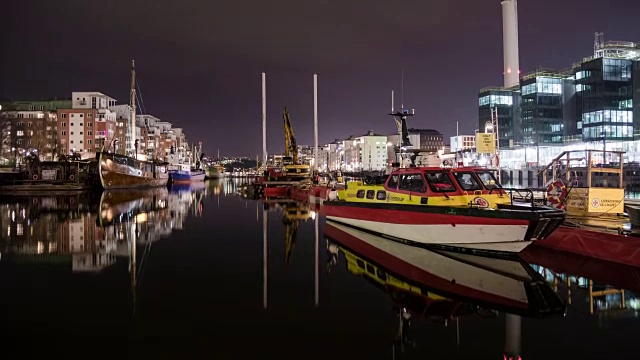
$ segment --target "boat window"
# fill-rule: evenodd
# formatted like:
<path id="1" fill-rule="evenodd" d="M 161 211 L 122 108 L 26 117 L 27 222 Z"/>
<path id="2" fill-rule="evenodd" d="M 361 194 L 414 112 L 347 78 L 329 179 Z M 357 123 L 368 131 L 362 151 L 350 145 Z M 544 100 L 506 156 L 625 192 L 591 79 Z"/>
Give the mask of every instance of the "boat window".
<path id="1" fill-rule="evenodd" d="M 429 184 L 430 189 L 435 192 L 450 192 L 457 191 L 449 176 L 447 172 L 429 172 L 424 174 Z"/>
<path id="2" fill-rule="evenodd" d="M 482 182 L 483 184 L 487 189 L 500 188 L 501 186 L 491 172 L 487 171 L 482 171 L 484 172 L 476 172 L 476 173 Z"/>
<path id="3" fill-rule="evenodd" d="M 374 199 L 375 197 L 375 190 L 367 190 L 366 197 L 368 199 Z"/>
<path id="4" fill-rule="evenodd" d="M 400 178 L 399 189 L 400 190 L 408 191 L 413 192 L 426 192 L 424 181 L 422 176 L 419 172 L 414 174 L 402 174 Z"/>
<path id="5" fill-rule="evenodd" d="M 390 176 L 389 175 L 389 179 L 387 185 L 389 188 L 396 189 L 398 185 L 398 182 L 399 178 L 398 174 L 394 174 Z"/>
<path id="6" fill-rule="evenodd" d="M 357 259 L 356 262 L 359 268 L 360 268 L 364 269 L 365 267 L 365 263 L 361 259 Z"/>
<path id="7" fill-rule="evenodd" d="M 364 190 L 358 190 L 356 196 L 358 198 L 364 198 L 365 192 Z"/>
<path id="8" fill-rule="evenodd" d="M 386 200 L 386 191 L 382 190 L 379 190 L 377 193 L 377 200 Z"/>
<path id="9" fill-rule="evenodd" d="M 482 186 L 475 178 L 472 173 L 466 172 L 454 172 L 455 177 L 462 189 L 467 191 L 482 190 Z"/>
<path id="10" fill-rule="evenodd" d="M 385 281 L 387 280 L 387 276 L 384 270 L 378 269 L 377 270 L 377 277 L 383 281 Z"/>
<path id="11" fill-rule="evenodd" d="M 370 264 L 366 264 L 366 268 L 367 272 L 369 272 L 371 274 L 375 274 L 375 268 Z"/>

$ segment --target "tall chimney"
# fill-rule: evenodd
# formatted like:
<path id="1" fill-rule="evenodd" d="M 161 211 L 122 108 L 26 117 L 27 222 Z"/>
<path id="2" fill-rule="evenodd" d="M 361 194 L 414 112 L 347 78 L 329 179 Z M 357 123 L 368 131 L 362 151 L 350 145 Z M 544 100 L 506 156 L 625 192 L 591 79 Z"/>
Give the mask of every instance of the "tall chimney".
<path id="1" fill-rule="evenodd" d="M 506 88 L 514 86 L 519 84 L 519 57 L 518 34 L 517 0 L 501 0 L 502 9 L 503 31 L 504 76 L 504 87 Z"/>

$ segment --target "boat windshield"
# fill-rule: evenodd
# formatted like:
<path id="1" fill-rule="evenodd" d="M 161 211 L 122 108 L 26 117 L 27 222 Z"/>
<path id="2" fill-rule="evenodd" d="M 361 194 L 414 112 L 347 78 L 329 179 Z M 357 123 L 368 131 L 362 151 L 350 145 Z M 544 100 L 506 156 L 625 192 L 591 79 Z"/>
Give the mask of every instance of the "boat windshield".
<path id="1" fill-rule="evenodd" d="M 487 171 L 482 171 L 480 172 L 476 172 L 476 173 L 482 182 L 485 187 L 490 190 L 496 188 L 501 188 L 501 186 L 491 172 Z"/>
<path id="2" fill-rule="evenodd" d="M 483 188 L 481 184 L 476 179 L 471 172 L 455 172 L 454 174 L 456 179 L 463 190 L 468 191 L 482 190 Z"/>
<path id="3" fill-rule="evenodd" d="M 426 172 L 425 176 L 431 190 L 435 192 L 448 192 L 457 191 L 447 172 Z"/>

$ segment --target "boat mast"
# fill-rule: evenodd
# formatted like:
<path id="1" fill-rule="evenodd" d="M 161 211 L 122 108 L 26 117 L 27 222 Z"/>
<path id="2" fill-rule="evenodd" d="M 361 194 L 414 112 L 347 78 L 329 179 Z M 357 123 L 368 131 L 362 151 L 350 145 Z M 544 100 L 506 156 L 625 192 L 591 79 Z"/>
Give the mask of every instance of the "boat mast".
<path id="1" fill-rule="evenodd" d="M 394 93 L 392 90 L 392 105 L 391 103 L 392 110 L 389 115 L 394 117 L 398 129 L 398 133 L 400 137 L 397 147 L 396 151 L 396 161 L 402 161 L 402 152 L 403 148 L 411 147 L 412 145 L 408 137 L 408 131 L 406 121 L 408 116 L 415 116 L 415 111 L 413 108 L 410 114 L 408 110 L 404 110 L 404 105 L 402 102 L 400 111 L 395 111 L 394 106 Z M 414 159 L 411 159 L 412 164 Z"/>
<path id="2" fill-rule="evenodd" d="M 130 140 L 131 148 L 128 150 L 135 156 L 134 142 L 135 132 L 135 124 L 136 108 L 135 101 L 136 97 L 135 82 L 135 60 L 132 60 L 131 75 L 131 96 L 130 100 L 131 108 L 131 117 L 129 126 L 130 136 Z"/>

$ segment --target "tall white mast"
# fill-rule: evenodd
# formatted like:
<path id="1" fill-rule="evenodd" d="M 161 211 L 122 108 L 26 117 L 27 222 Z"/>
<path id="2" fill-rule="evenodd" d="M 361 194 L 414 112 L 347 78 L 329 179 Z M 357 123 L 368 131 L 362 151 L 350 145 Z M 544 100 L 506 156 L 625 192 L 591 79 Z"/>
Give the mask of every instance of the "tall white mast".
<path id="1" fill-rule="evenodd" d="M 131 107 L 131 117 L 129 126 L 130 136 L 130 140 L 131 147 L 129 150 L 135 157 L 135 125 L 136 107 L 135 102 L 136 98 L 135 81 L 135 60 L 132 60 L 131 75 L 131 97 L 130 101 Z"/>
<path id="2" fill-rule="evenodd" d="M 266 73 L 263 72 L 262 75 L 262 128 L 263 132 L 262 135 L 263 161 L 263 165 L 266 165 L 267 159 L 266 135 Z"/>
<path id="3" fill-rule="evenodd" d="M 318 109 L 317 86 L 317 74 L 314 74 L 313 78 L 314 100 L 314 166 L 315 170 L 318 170 Z"/>

